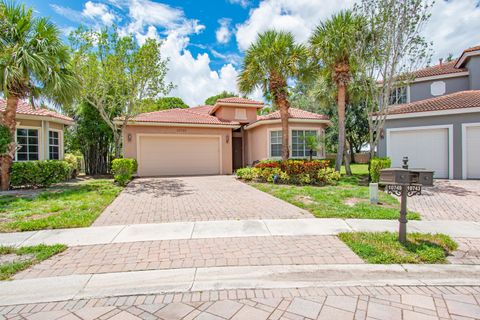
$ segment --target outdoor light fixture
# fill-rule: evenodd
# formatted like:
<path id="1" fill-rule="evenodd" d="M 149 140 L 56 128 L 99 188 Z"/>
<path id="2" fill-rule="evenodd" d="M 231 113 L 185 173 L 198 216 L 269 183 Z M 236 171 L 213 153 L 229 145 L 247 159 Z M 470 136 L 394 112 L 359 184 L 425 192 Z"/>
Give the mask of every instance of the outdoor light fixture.
<path id="1" fill-rule="evenodd" d="M 132 138 L 132 134 L 130 132 L 127 136 L 128 141 L 131 142 Z"/>

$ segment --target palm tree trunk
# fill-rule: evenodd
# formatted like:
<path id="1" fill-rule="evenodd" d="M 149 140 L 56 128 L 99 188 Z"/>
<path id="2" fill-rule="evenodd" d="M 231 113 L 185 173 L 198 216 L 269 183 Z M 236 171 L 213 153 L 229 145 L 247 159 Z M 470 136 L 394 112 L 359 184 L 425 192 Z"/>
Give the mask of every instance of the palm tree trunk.
<path id="1" fill-rule="evenodd" d="M 288 160 L 289 156 L 289 124 L 288 126 L 289 110 L 290 105 L 287 96 L 286 91 L 287 85 L 286 80 L 280 75 L 272 71 L 270 79 L 270 90 L 273 95 L 275 103 L 278 106 L 281 118 L 282 132 L 282 160 L 284 161 Z"/>
<path id="2" fill-rule="evenodd" d="M 13 161 L 13 156 L 15 145 L 15 141 L 12 141 L 8 149 L 7 154 L 1 156 L 0 169 L 0 176 L 1 182 L 0 187 L 2 191 L 7 191 L 10 187 L 10 173 Z M 18 102 L 18 97 L 14 95 L 7 95 L 7 105 L 5 111 L 4 111 L 0 120 L 1 123 L 9 128 L 12 137 L 15 137 L 16 121 L 16 113 Z"/>
<path id="3" fill-rule="evenodd" d="M 289 116 L 288 109 L 288 101 L 284 100 L 286 101 L 279 101 L 279 106 L 281 118 L 282 132 L 282 160 L 284 161 L 288 160 L 289 156 L 289 129 L 288 120 Z"/>
<path id="4" fill-rule="evenodd" d="M 342 165 L 342 161 L 344 152 L 345 140 L 345 114 L 346 92 L 346 86 L 341 81 L 338 85 L 337 109 L 338 117 L 338 146 L 336 158 L 335 169 L 336 171 L 340 171 Z"/>

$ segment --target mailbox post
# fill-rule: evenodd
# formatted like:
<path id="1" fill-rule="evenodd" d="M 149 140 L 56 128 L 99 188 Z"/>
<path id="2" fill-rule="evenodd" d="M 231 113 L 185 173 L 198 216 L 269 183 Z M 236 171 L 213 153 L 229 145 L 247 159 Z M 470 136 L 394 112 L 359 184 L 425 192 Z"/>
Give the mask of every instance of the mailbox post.
<path id="1" fill-rule="evenodd" d="M 401 198 L 401 205 L 399 221 L 399 242 L 406 245 L 406 225 L 408 221 L 407 218 L 407 198 L 416 195 L 421 195 L 422 186 L 433 186 L 433 171 L 430 171 L 422 169 L 408 169 L 408 157 L 403 157 L 403 164 L 402 168 L 392 168 L 380 170 L 380 179 L 379 183 L 386 186 L 386 191 L 390 194 L 395 194 Z"/>

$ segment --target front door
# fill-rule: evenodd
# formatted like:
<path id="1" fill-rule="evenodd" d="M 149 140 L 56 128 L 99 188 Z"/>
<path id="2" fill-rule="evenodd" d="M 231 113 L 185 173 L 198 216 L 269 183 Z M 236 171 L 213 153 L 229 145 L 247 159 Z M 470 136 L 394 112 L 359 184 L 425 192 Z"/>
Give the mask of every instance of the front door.
<path id="1" fill-rule="evenodd" d="M 240 137 L 233 137 L 232 151 L 233 153 L 232 157 L 233 159 L 233 169 L 235 170 L 243 167 L 242 154 L 243 153 L 242 146 L 242 138 Z"/>

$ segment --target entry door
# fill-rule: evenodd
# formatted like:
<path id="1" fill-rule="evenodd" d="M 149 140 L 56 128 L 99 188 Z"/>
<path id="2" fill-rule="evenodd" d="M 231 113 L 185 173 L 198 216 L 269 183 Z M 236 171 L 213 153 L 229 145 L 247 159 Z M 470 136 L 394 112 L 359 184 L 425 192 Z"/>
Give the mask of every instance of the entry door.
<path id="1" fill-rule="evenodd" d="M 466 166 L 466 179 L 480 179 L 480 125 L 478 126 L 467 126 L 465 131 L 466 135 L 464 138 L 466 142 L 464 146 L 466 149 L 464 154 L 466 157 L 466 161 L 464 162 Z"/>
<path id="2" fill-rule="evenodd" d="M 402 167 L 402 158 L 406 155 L 409 159 L 409 168 L 422 168 L 435 171 L 434 178 L 449 178 L 449 149 L 448 128 L 436 128 L 434 129 L 417 129 L 396 131 L 390 130 L 387 135 L 387 154 L 392 160 L 392 167 Z"/>
<path id="3" fill-rule="evenodd" d="M 232 141 L 233 141 L 232 147 L 233 159 L 233 169 L 235 170 L 243 167 L 242 159 L 243 159 L 242 155 L 243 153 L 242 138 L 240 137 L 233 137 Z"/>

